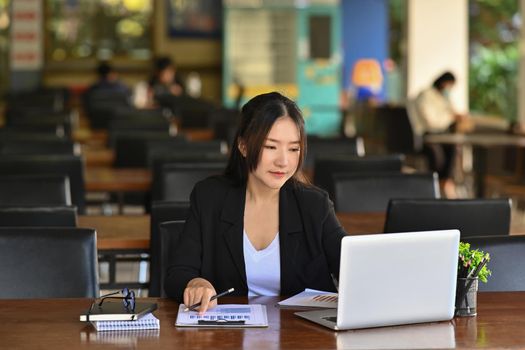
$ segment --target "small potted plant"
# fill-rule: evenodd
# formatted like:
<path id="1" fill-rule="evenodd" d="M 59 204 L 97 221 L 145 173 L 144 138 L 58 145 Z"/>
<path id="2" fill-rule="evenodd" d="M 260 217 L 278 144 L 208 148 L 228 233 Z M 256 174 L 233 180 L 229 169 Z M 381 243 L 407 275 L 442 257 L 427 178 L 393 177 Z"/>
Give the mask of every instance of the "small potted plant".
<path id="1" fill-rule="evenodd" d="M 478 280 L 486 283 L 491 272 L 487 267 L 487 262 L 490 261 L 490 255 L 477 249 L 471 249 L 469 243 L 460 242 L 459 247 L 458 274 L 456 293 L 456 316 L 474 316 L 477 312 L 477 300 L 476 300 L 478 285 Z"/>

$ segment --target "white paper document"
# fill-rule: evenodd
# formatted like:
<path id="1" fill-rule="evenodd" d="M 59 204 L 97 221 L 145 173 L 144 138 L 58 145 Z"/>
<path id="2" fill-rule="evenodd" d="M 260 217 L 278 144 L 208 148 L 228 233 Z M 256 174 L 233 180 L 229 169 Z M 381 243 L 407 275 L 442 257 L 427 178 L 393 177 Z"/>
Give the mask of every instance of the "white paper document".
<path id="1" fill-rule="evenodd" d="M 179 307 L 177 319 L 175 325 L 183 327 L 268 327 L 268 322 L 266 310 L 266 305 L 256 304 L 221 304 L 212 309 L 207 310 L 204 315 L 199 315 L 197 311 L 184 311 L 186 306 L 182 304 Z"/>
<path id="2" fill-rule="evenodd" d="M 321 291 L 310 289 L 304 289 L 306 290 L 296 295 L 284 300 L 279 302 L 278 305 L 284 307 L 308 307 L 331 308 L 337 308 L 338 302 L 338 294 L 336 293 Z"/>

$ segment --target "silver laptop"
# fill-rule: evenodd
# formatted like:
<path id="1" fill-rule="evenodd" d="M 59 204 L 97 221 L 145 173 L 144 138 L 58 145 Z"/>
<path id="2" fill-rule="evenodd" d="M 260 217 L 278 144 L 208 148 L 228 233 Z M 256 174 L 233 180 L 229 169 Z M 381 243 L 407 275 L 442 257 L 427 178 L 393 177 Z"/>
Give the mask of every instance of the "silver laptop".
<path id="1" fill-rule="evenodd" d="M 460 234 L 458 230 L 432 231 L 354 236 L 344 237 L 342 241 L 339 286 L 338 305 L 337 309 L 320 310 L 294 313 L 299 316 L 335 330 L 343 330 L 396 325 L 437 321 L 450 320 L 454 314 L 459 238 Z"/>

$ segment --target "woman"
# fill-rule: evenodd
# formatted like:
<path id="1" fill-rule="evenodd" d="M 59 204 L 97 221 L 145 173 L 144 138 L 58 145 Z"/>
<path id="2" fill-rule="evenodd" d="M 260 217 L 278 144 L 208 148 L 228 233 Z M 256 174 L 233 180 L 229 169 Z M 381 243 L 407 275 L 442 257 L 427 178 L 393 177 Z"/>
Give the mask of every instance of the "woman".
<path id="1" fill-rule="evenodd" d="M 465 129 L 468 123 L 468 116 L 457 113 L 450 102 L 449 97 L 451 89 L 454 87 L 456 80 L 455 76 L 449 72 L 445 72 L 434 81 L 431 87 L 421 92 L 416 98 L 415 103 L 418 118 L 418 122 L 422 127 L 424 133 L 433 133 L 454 132 L 458 127 Z M 457 198 L 454 182 L 452 178 L 453 164 L 455 153 L 455 145 L 449 145 L 431 144 L 425 146 L 423 150 L 429 161 L 430 168 L 438 173 L 442 185 L 443 191 L 447 198 Z"/>
<path id="2" fill-rule="evenodd" d="M 150 79 L 149 84 L 150 90 L 149 95 L 150 100 L 164 96 L 180 96 L 184 94 L 184 87 L 178 76 L 176 67 L 170 57 L 159 57 L 155 63 L 155 75 Z"/>
<path id="3" fill-rule="evenodd" d="M 166 294 L 190 306 L 201 301 L 200 313 L 204 313 L 207 309 L 216 305 L 216 301 L 209 302 L 212 296 L 233 287 L 236 295 L 293 295 L 308 288 L 335 291 L 332 275 L 338 276 L 341 239 L 345 234 L 335 215 L 333 206 L 325 192 L 304 183 L 301 168 L 306 151 L 304 121 L 300 111 L 294 102 L 276 92 L 255 96 L 242 108 L 242 118 L 224 176 L 209 178 L 197 184 L 192 192 L 190 213 L 173 262 L 168 270 L 165 286 Z"/>

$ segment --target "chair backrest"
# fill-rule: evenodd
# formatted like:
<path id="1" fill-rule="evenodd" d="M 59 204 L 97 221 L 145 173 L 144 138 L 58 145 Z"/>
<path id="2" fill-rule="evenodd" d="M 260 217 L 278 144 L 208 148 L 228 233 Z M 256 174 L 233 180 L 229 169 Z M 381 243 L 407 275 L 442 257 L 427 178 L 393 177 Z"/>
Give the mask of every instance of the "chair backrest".
<path id="1" fill-rule="evenodd" d="M 6 140 L 0 141 L 0 154 L 7 155 L 35 155 L 42 154 L 40 155 L 51 154 L 74 155 L 77 153 L 75 143 L 70 140 L 55 138 L 57 139 L 44 141 L 22 140 Z"/>
<path id="2" fill-rule="evenodd" d="M 48 226 L 59 227 L 76 227 L 77 223 L 77 211 L 75 206 L 48 206 L 14 207 L 10 206 L 8 207 L 0 207 L 0 226 L 27 227 L 43 227 Z"/>
<path id="3" fill-rule="evenodd" d="M 184 95 L 181 96 L 167 95 L 155 96 L 161 106 L 168 108 L 172 111 L 174 116 L 178 118 L 182 128 L 207 128 L 211 127 L 211 115 L 216 107 L 212 102 L 201 98 L 195 98 Z"/>
<path id="4" fill-rule="evenodd" d="M 55 112 L 37 109 L 33 110 L 30 109 L 13 114 L 6 120 L 6 126 L 19 129 L 34 130 L 54 130 L 70 136 L 74 122 L 75 124 L 74 114 L 70 111 Z"/>
<path id="5" fill-rule="evenodd" d="M 186 202 L 160 201 L 154 201 L 152 204 L 150 218 L 151 222 L 150 237 L 150 283 L 148 291 L 148 296 L 157 297 L 161 295 L 162 286 L 161 283 L 161 249 L 160 224 L 168 221 L 185 220 L 189 211 L 190 203 Z"/>
<path id="6" fill-rule="evenodd" d="M 0 234 L 0 294 L 0 298 L 91 298 L 98 297 L 99 290 L 98 283 L 96 232 L 92 229 L 68 228 L 0 227 Z"/>
<path id="7" fill-rule="evenodd" d="M 143 118 L 123 119 L 116 119 L 109 121 L 108 130 L 111 139 L 114 133 L 120 131 L 144 131 L 163 132 L 169 135 L 170 129 L 170 125 L 169 121 L 162 117 L 147 119 Z"/>
<path id="8" fill-rule="evenodd" d="M 461 237 L 491 235 L 508 235 L 510 230 L 511 208 L 511 199 L 464 199 L 460 200 L 440 199 L 393 199 L 389 202 L 384 232 L 390 233 L 397 232 L 456 229 L 460 229 Z"/>
<path id="9" fill-rule="evenodd" d="M 421 150 L 422 148 L 422 135 L 416 133 L 416 131 L 413 127 L 411 120 L 407 112 L 407 108 L 400 106 L 381 106 L 376 109 L 376 118 L 384 125 L 385 134 L 386 148 L 388 152 L 397 153 L 412 154 Z"/>
<path id="10" fill-rule="evenodd" d="M 365 156 L 364 141 L 360 137 L 346 138 L 348 137 L 340 138 L 324 138 L 313 136 L 308 136 L 307 143 L 307 151 L 305 161 L 305 167 L 310 168 L 314 166 L 314 161 L 318 156 L 335 155 L 358 156 Z"/>
<path id="11" fill-rule="evenodd" d="M 161 286 L 160 295 L 162 297 L 168 297 L 164 291 L 164 282 L 167 269 L 169 266 L 173 255 L 184 229 L 185 221 L 171 221 L 169 222 L 165 222 L 160 225 L 161 245 L 160 282 Z"/>
<path id="12" fill-rule="evenodd" d="M 0 175 L 0 206 L 44 206 L 53 205 L 58 206 L 71 205 L 71 193 L 69 180 L 67 176 L 61 175 L 22 175 Z M 2 171 L 0 168 L 0 174 Z"/>
<path id="13" fill-rule="evenodd" d="M 358 156 L 345 156 L 341 155 L 337 156 L 323 156 L 315 159 L 314 172 L 314 184 L 324 189 L 333 195 L 333 181 L 332 174 L 342 172 L 352 173 L 367 172 L 379 172 L 383 171 L 392 172 L 401 172 L 402 167 L 404 160 L 404 156 L 400 154 L 394 154 L 390 155 L 376 155 L 360 157 Z"/>
<path id="14" fill-rule="evenodd" d="M 479 283 L 479 291 L 525 291 L 525 236 L 517 235 L 510 236 L 492 236 L 466 237 L 461 241 L 470 243 L 472 249 L 478 249 L 490 254 L 490 260 L 487 265 L 493 274 L 488 277 L 488 283 Z"/>
<path id="15" fill-rule="evenodd" d="M 154 140 L 150 141 L 146 144 L 147 152 L 147 163 L 149 167 L 156 167 L 160 163 L 195 162 L 211 162 L 226 161 L 228 157 L 227 150 L 227 145 L 225 141 L 218 140 L 204 141 L 188 141 L 175 139 L 173 140 Z"/>
<path id="16" fill-rule="evenodd" d="M 195 184 L 199 181 L 213 175 L 222 174 L 227 163 L 220 161 L 218 162 L 189 162 L 167 163 L 163 164 L 159 167 L 154 167 L 152 195 L 152 200 L 175 201 L 189 201 L 191 192 Z"/>
<path id="17" fill-rule="evenodd" d="M 153 141 L 158 142 L 162 140 L 173 142 L 185 142 L 183 138 L 175 137 L 177 138 L 171 137 L 167 131 L 142 131 L 120 130 L 115 132 L 111 135 L 110 146 L 115 149 L 115 160 L 114 165 L 117 167 L 147 167 L 147 148 L 148 143 Z"/>
<path id="18" fill-rule="evenodd" d="M 91 123 L 91 128 L 107 128 L 110 119 L 116 109 L 123 108 L 131 108 L 131 103 L 130 96 L 127 92 L 108 89 L 102 89 L 90 91 L 84 96 L 84 106 Z"/>
<path id="19" fill-rule="evenodd" d="M 77 206 L 79 213 L 82 214 L 85 212 L 85 195 L 84 172 L 84 166 L 83 159 L 77 156 L 63 155 L 29 155 L 19 156 L 5 155 L 0 157 L 0 175 L 42 174 L 49 174 L 67 176 L 69 179 L 71 191 L 71 200 L 73 205 Z M 65 204 L 63 203 L 54 203 L 57 204 Z"/>
<path id="20" fill-rule="evenodd" d="M 64 134 L 63 136 L 57 135 L 56 131 L 46 132 L 39 132 L 23 130 L 16 128 L 4 127 L 0 129 L 0 139 L 4 142 L 8 142 L 12 141 L 21 142 L 31 140 L 31 142 L 42 142 L 62 140 L 67 139 Z"/>
<path id="21" fill-rule="evenodd" d="M 336 211 L 343 212 L 386 212 L 387 206 L 390 199 L 397 198 L 439 198 L 440 196 L 437 173 L 417 174 L 387 173 L 361 173 L 357 174 L 339 173 L 335 173 L 334 178 L 335 197 L 334 199 Z"/>

